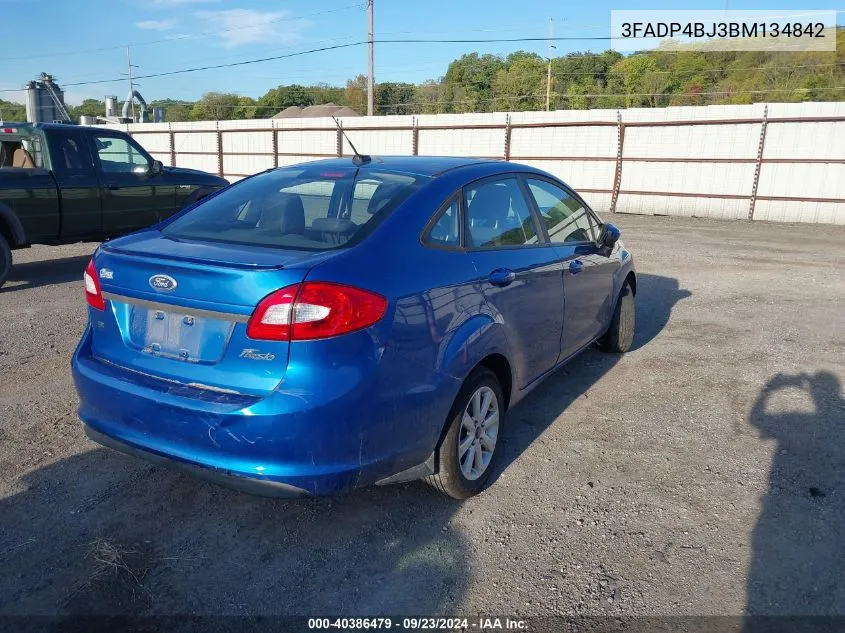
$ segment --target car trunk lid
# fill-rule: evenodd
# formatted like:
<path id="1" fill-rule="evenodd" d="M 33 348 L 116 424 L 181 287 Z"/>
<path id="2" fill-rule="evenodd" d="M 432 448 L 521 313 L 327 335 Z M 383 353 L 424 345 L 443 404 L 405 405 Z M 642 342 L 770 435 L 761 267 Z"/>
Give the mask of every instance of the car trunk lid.
<path id="1" fill-rule="evenodd" d="M 263 396 L 275 389 L 284 376 L 287 364 L 289 343 L 285 341 L 260 341 L 247 338 L 246 325 L 252 312 L 263 297 L 280 288 L 302 281 L 313 265 L 331 254 L 212 243 L 180 242 L 153 232 L 145 232 L 103 246 L 96 255 L 94 265 L 106 304 L 105 313 L 93 309 L 93 354 L 107 362 L 165 380 L 207 389 Z"/>

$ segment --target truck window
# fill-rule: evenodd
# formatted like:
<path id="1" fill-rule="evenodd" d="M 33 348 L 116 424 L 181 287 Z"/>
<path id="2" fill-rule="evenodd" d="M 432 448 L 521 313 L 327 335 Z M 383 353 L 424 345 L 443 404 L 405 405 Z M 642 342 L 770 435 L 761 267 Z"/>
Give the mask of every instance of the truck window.
<path id="1" fill-rule="evenodd" d="M 12 167 L 25 168 L 39 168 L 44 166 L 42 158 L 40 140 L 36 137 L 25 137 L 12 140 L 0 141 L 0 168 L 8 168 Z"/>
<path id="2" fill-rule="evenodd" d="M 83 138 L 79 133 L 73 130 L 49 130 L 49 136 L 53 171 L 60 176 L 85 175 L 94 176 L 94 169 Z"/>
<path id="3" fill-rule="evenodd" d="M 125 173 L 146 174 L 150 167 L 150 161 L 137 145 L 124 138 L 115 136 L 97 135 L 93 139 L 100 162 L 101 168 L 104 173 Z"/>

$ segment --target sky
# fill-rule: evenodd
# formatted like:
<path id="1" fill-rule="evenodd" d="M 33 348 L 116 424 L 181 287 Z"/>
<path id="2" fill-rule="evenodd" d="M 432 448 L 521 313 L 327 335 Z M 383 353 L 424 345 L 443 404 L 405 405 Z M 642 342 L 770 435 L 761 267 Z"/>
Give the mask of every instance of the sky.
<path id="1" fill-rule="evenodd" d="M 20 85 L 46 71 L 65 89 L 68 104 L 112 94 L 123 100 L 128 92 L 126 48 L 129 44 L 135 76 L 282 55 L 364 41 L 367 36 L 366 0 L 85 0 L 73 3 L 62 0 L 0 0 L 0 15 L 6 28 L 0 42 L 0 98 L 23 103 Z M 678 9 L 680 3 L 623 0 L 374 0 L 375 39 L 423 39 L 546 38 L 551 18 L 555 36 L 584 37 L 581 41 L 555 41 L 555 56 L 574 51 L 601 51 L 609 47 L 608 41 L 585 38 L 609 36 L 611 9 Z M 166 98 L 195 101 L 208 91 L 229 92 L 257 98 L 277 85 L 295 83 L 344 85 L 347 79 L 367 71 L 367 46 L 356 45 L 249 65 L 136 80 L 137 88 L 147 101 Z M 505 55 L 516 50 L 529 50 L 547 56 L 547 41 L 508 43 L 378 43 L 375 47 L 375 80 L 417 82 L 442 76 L 451 60 L 472 51 Z M 806 0 L 701 0 L 685 8 L 778 10 L 801 9 Z M 812 9 L 836 9 L 841 2 L 812 0 Z M 107 83 L 73 85 L 69 84 L 113 79 Z"/>

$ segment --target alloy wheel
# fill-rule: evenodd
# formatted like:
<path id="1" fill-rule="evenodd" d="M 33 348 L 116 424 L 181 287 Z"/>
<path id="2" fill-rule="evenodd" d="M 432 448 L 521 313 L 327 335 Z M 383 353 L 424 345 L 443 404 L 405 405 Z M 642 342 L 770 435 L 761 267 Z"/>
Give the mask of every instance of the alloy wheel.
<path id="1" fill-rule="evenodd" d="M 495 393 L 489 386 L 481 386 L 472 395 L 463 413 L 460 431 L 458 435 L 458 459 L 462 473 L 467 480 L 476 480 L 485 472 L 491 461 L 496 445 L 499 428 L 499 403 Z"/>

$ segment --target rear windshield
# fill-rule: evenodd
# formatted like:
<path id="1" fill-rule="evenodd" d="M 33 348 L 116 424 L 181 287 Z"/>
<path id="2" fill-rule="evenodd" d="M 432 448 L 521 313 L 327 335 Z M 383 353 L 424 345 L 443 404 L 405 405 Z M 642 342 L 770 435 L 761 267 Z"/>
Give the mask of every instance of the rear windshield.
<path id="1" fill-rule="evenodd" d="M 271 171 L 236 184 L 175 219 L 163 228 L 163 234 L 176 238 L 320 251 L 352 245 L 368 234 L 394 209 L 421 185 L 427 178 L 368 169 L 303 166 Z"/>

